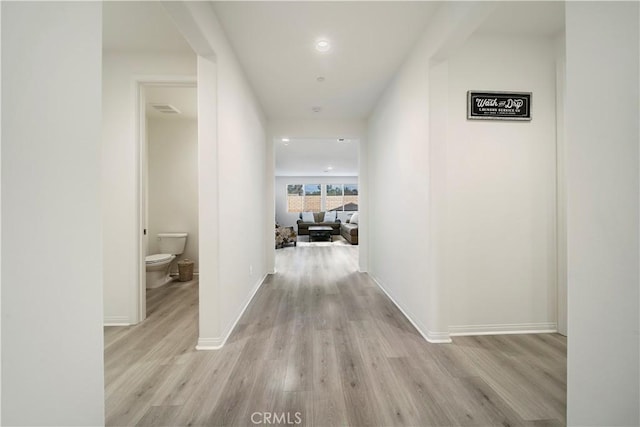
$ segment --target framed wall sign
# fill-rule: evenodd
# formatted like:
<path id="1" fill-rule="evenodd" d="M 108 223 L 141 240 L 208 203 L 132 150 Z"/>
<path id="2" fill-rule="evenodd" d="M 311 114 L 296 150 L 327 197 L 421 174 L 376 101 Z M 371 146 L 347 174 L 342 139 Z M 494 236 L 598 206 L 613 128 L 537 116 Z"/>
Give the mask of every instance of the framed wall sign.
<path id="1" fill-rule="evenodd" d="M 475 120 L 510 120 L 531 121 L 531 92 L 507 92 L 485 91 L 467 91 L 467 118 Z"/>

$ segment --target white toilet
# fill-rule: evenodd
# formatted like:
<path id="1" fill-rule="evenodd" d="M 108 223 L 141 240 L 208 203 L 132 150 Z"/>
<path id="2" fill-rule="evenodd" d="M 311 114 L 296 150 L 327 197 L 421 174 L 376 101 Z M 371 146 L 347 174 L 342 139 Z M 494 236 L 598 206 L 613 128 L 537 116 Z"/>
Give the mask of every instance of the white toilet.
<path id="1" fill-rule="evenodd" d="M 170 271 L 176 256 L 182 254 L 184 251 L 188 234 L 186 233 L 159 233 L 157 236 L 159 240 L 159 248 L 161 253 L 157 254 L 149 255 L 145 257 L 146 269 L 146 288 L 158 288 L 173 280 L 170 275 Z"/>

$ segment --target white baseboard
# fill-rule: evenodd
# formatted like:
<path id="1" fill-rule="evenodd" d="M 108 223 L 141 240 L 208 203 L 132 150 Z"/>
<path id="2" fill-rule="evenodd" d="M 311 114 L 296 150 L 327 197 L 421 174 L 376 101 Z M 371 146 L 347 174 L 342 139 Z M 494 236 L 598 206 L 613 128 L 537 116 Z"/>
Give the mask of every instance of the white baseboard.
<path id="1" fill-rule="evenodd" d="M 129 318 L 130 317 L 124 316 L 108 316 L 104 318 L 103 322 L 103 326 L 130 326 L 132 323 Z"/>
<path id="2" fill-rule="evenodd" d="M 450 326 L 450 336 L 456 336 L 490 335 L 515 334 L 557 333 L 557 323 L 522 323 L 520 324 L 501 324 L 479 325 L 460 325 Z"/>
<path id="3" fill-rule="evenodd" d="M 224 340 L 221 338 L 199 338 L 196 346 L 196 350 L 217 350 L 221 348 L 224 344 Z"/>
<path id="4" fill-rule="evenodd" d="M 223 347 L 226 342 L 253 299 L 258 291 L 264 283 L 268 275 L 266 273 L 256 284 L 249 297 L 243 306 L 235 320 L 225 329 L 226 333 L 223 333 L 223 337 L 209 338 L 199 338 L 196 350 L 217 350 Z"/>
<path id="5" fill-rule="evenodd" d="M 377 278 L 370 274 L 368 275 L 402 313 L 416 329 L 427 342 L 434 343 L 451 343 L 452 341 L 448 332 L 437 332 L 429 331 L 424 325 L 420 325 L 418 321 L 411 314 L 411 313 L 404 309 L 385 288 Z"/>
<path id="6" fill-rule="evenodd" d="M 426 338 L 424 334 L 423 336 L 428 342 L 433 343 L 452 343 L 452 340 L 449 332 L 435 332 L 427 330 L 426 334 Z"/>

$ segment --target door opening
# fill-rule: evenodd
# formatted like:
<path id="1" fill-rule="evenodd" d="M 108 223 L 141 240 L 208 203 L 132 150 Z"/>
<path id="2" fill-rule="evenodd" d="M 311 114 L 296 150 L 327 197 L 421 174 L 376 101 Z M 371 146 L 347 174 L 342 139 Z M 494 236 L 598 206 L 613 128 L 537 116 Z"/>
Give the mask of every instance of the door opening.
<path id="1" fill-rule="evenodd" d="M 139 161 L 138 212 L 138 275 L 137 322 L 143 321 L 147 315 L 147 289 L 169 285 L 178 278 L 178 263 L 185 265 L 198 274 L 198 168 L 197 99 L 195 81 L 184 81 L 148 80 L 138 84 L 139 113 L 138 120 L 139 127 L 138 150 Z"/>

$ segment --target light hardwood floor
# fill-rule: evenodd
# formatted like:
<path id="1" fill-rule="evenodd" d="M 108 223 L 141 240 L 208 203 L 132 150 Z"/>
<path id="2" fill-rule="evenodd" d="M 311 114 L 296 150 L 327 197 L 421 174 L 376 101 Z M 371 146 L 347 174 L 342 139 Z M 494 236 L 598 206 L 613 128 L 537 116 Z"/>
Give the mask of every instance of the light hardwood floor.
<path id="1" fill-rule="evenodd" d="M 134 327 L 105 327 L 106 425 L 191 426 L 252 426 L 254 421 L 278 421 L 279 425 L 333 426 L 553 426 L 566 424 L 566 338 L 556 334 L 456 337 L 453 344 L 428 344 L 366 274 L 357 273 L 357 248 L 348 246 L 289 247 L 277 251 L 277 274 L 268 277 L 222 350 L 216 351 L 194 351 L 197 335 L 197 284 L 186 285 L 175 284 L 147 293 L 148 320 Z"/>

